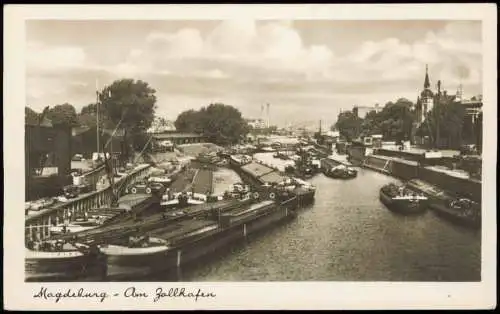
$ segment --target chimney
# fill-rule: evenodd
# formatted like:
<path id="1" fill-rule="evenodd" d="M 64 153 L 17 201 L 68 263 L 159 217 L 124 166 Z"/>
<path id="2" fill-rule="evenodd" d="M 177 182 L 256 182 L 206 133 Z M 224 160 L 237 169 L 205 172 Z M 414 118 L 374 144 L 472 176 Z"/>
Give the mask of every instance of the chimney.
<path id="1" fill-rule="evenodd" d="M 267 127 L 268 129 L 270 126 L 270 105 L 271 104 L 267 103 Z"/>

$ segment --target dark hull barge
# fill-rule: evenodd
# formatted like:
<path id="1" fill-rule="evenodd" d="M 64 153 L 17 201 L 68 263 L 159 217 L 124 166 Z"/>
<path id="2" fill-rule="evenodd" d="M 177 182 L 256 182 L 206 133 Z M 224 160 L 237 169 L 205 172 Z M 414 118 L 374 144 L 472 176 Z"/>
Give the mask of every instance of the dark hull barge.
<path id="1" fill-rule="evenodd" d="M 162 239 L 164 245 L 147 248 L 133 248 L 113 246 L 112 250 L 104 248 L 100 250 L 105 256 L 106 263 L 105 268 L 106 275 L 104 281 L 121 281 L 178 268 L 225 247 L 278 223 L 287 221 L 296 217 L 295 208 L 296 202 L 291 201 L 278 204 L 271 200 L 265 200 L 252 205 L 224 213 L 214 210 L 202 219 L 180 221 L 179 223 L 150 232 L 153 239 Z"/>
<path id="2" fill-rule="evenodd" d="M 419 179 L 413 179 L 406 184 L 413 189 L 425 194 L 429 199 L 429 208 L 433 210 L 438 215 L 455 223 L 473 228 L 481 228 L 482 222 L 481 208 L 480 204 L 474 202 L 467 198 L 462 198 L 447 192 L 437 187 Z"/>
<path id="3" fill-rule="evenodd" d="M 402 186 L 398 187 L 392 184 L 388 184 L 381 188 L 379 194 L 380 201 L 391 211 L 403 214 L 420 214 L 426 211 L 428 206 L 428 198 L 424 196 L 418 195 L 417 196 L 415 192 L 409 191 Z M 399 192 L 403 189 L 402 193 Z"/>

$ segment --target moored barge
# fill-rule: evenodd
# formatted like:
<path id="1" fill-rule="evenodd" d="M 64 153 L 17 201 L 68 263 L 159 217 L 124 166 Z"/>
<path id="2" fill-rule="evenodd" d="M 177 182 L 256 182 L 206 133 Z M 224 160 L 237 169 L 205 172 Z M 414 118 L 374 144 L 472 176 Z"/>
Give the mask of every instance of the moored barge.
<path id="1" fill-rule="evenodd" d="M 325 169 L 324 174 L 328 177 L 336 179 L 352 179 L 357 177 L 357 175 L 358 171 L 352 167 L 344 166 L 345 165 L 340 165 L 338 166 L 333 168 Z"/>
<path id="2" fill-rule="evenodd" d="M 295 204 L 289 200 L 280 203 L 267 199 L 254 204 L 226 212 L 222 212 L 216 208 L 207 213 L 206 217 L 180 221 L 175 224 L 150 232 L 151 238 L 163 239 L 166 246 L 149 256 L 143 253 L 144 248 L 128 248 L 122 250 L 130 254 L 117 254 L 111 255 L 106 249 L 100 250 L 106 257 L 106 275 L 105 280 L 110 281 L 126 280 L 149 273 L 161 272 L 181 267 L 230 244 L 236 241 L 241 240 L 263 229 L 280 222 L 284 222 L 295 217 Z"/>
<path id="3" fill-rule="evenodd" d="M 408 186 L 425 194 L 430 199 L 429 208 L 431 209 L 437 214 L 458 224 L 459 224 L 474 228 L 481 228 L 482 223 L 481 206 L 479 203 L 475 202 L 468 198 L 461 197 L 445 191 L 424 181 L 417 179 L 412 179 L 407 184 Z"/>
<path id="4" fill-rule="evenodd" d="M 26 248 L 25 259 L 25 279 L 27 282 L 48 281 L 59 281 L 76 280 L 91 276 L 95 276 L 99 274 L 100 270 L 100 265 L 98 262 L 98 252 L 95 247 L 91 247 L 81 244 L 55 240 L 53 241 L 47 241 L 36 243 L 36 248 L 31 245 Z"/>
<path id="5" fill-rule="evenodd" d="M 396 212 L 404 214 L 419 214 L 425 212 L 427 208 L 428 198 L 421 194 L 420 195 L 414 191 L 410 190 L 404 186 L 398 186 L 392 183 L 385 185 L 380 189 L 379 194 L 380 201 L 390 210 Z"/>

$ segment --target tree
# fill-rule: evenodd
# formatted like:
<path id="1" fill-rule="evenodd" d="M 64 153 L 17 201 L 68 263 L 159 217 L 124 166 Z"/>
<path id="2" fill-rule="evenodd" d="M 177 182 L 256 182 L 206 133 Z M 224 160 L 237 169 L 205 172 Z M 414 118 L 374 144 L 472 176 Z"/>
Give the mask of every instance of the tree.
<path id="1" fill-rule="evenodd" d="M 53 125 L 58 126 L 62 126 L 73 127 L 78 124 L 76 110 L 71 104 L 66 103 L 61 105 L 57 105 L 50 109 L 47 113 L 47 118 L 51 120 Z"/>
<path id="2" fill-rule="evenodd" d="M 92 128 L 96 127 L 97 121 L 97 106 L 94 102 L 88 105 L 83 107 L 77 117 L 78 124 L 82 126 L 86 126 Z M 99 106 L 99 126 L 102 128 L 114 128 L 114 124 L 107 116 L 103 106 Z"/>
<path id="3" fill-rule="evenodd" d="M 222 144 L 232 144 L 236 143 L 250 131 L 247 122 L 242 117 L 241 112 L 234 107 L 218 103 L 209 105 L 206 109 L 202 108 L 201 112 L 202 116 L 202 123 L 204 127 L 203 132 L 205 136 L 206 136 L 215 143 Z"/>
<path id="4" fill-rule="evenodd" d="M 39 123 L 38 122 L 39 114 L 27 106 L 25 108 L 25 124 L 35 125 Z"/>
<path id="5" fill-rule="evenodd" d="M 459 147 L 463 137 L 469 137 L 469 129 L 466 124 L 464 128 L 465 114 L 465 108 L 451 97 L 442 94 L 441 97 L 436 97 L 434 107 L 427 113 L 424 121 L 418 131 L 418 135 L 428 136 L 432 139 L 435 147 L 437 147 L 439 139 L 445 138 L 448 142 L 448 146 L 457 148 Z M 438 132 L 438 125 L 439 127 L 439 135 Z"/>
<path id="6" fill-rule="evenodd" d="M 250 129 L 247 123 L 242 117 L 241 112 L 232 106 L 216 103 L 202 108 L 198 111 L 192 110 L 185 111 L 179 115 L 175 122 L 176 129 L 180 131 L 201 133 L 211 142 L 222 145 L 233 144 L 238 142 L 248 133 Z"/>
<path id="7" fill-rule="evenodd" d="M 201 111 L 196 111 L 191 109 L 183 112 L 178 116 L 174 124 L 177 130 L 183 132 L 187 132 L 202 133 L 203 131 L 202 119 L 201 115 Z"/>
<path id="8" fill-rule="evenodd" d="M 414 105 L 411 101 L 401 98 L 394 102 L 388 102 L 380 112 L 373 110 L 367 113 L 364 119 L 359 118 L 357 114 L 357 108 L 351 112 L 341 112 L 338 117 L 337 122 L 332 128 L 339 130 L 340 134 L 348 140 L 351 140 L 359 136 L 368 136 L 376 134 L 382 134 L 383 139 L 399 141 L 410 139 L 412 132 L 413 124 L 415 120 L 415 114 L 413 110 Z"/>
<path id="9" fill-rule="evenodd" d="M 359 136 L 361 131 L 361 127 L 363 119 L 359 118 L 356 114 L 350 111 L 347 111 L 339 113 L 335 127 L 343 137 L 345 137 L 347 141 L 351 141 Z"/>
<path id="10" fill-rule="evenodd" d="M 153 120 L 156 107 L 156 101 L 155 90 L 149 86 L 149 84 L 140 80 L 135 81 L 132 79 L 122 79 L 113 82 L 110 86 L 104 88 L 99 95 L 100 108 L 103 112 L 102 118 L 108 120 L 115 127 L 124 129 L 124 140 L 127 147 L 130 146 L 137 148 L 133 141 L 136 139 L 150 127 Z M 125 157 L 131 157 L 130 152 L 124 152 Z"/>

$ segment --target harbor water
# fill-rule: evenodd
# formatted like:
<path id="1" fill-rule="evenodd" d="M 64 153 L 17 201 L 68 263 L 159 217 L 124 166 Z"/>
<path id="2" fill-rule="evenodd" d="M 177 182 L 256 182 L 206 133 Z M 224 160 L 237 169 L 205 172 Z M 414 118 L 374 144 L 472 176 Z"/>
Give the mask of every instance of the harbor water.
<path id="1" fill-rule="evenodd" d="M 291 222 L 271 229 L 211 258 L 177 272 L 175 276 L 167 275 L 143 279 L 149 281 L 354 281 L 481 281 L 481 232 L 454 225 L 429 211 L 419 216 L 402 216 L 389 211 L 379 201 L 379 190 L 382 185 L 398 180 L 379 173 L 360 168 L 357 178 L 350 180 L 334 180 L 320 174 L 309 180 L 317 189 L 314 205 L 301 209 L 298 218 Z"/>

